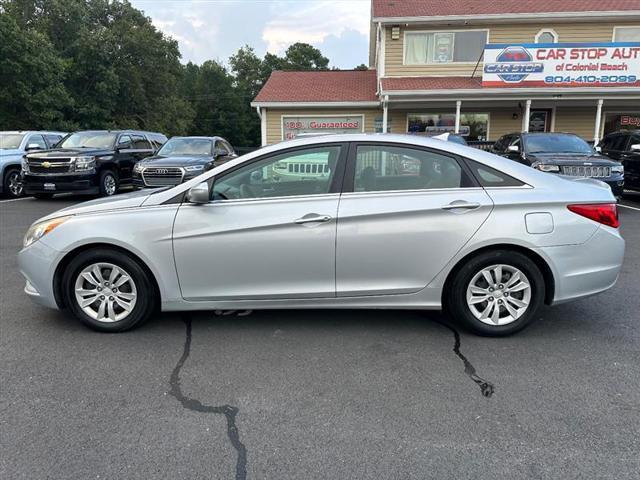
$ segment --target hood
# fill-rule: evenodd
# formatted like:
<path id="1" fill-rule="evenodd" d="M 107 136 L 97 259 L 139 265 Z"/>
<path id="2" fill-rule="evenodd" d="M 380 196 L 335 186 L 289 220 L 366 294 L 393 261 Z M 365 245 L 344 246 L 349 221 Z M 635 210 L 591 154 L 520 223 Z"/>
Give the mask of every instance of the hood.
<path id="1" fill-rule="evenodd" d="M 149 157 L 139 162 L 141 166 L 152 166 L 156 167 L 167 166 L 177 166 L 204 165 L 213 162 L 213 156 L 193 155 L 165 156 L 159 155 Z"/>
<path id="2" fill-rule="evenodd" d="M 144 202 L 154 191 L 146 190 L 143 189 L 111 197 L 101 198 L 92 200 L 78 204 L 59 210 L 39 219 L 38 222 L 62 216 L 71 215 L 77 215 L 108 211 L 113 210 L 120 210 L 130 208 L 135 208 L 141 206 Z M 156 192 L 161 190 L 154 190 Z"/>
<path id="3" fill-rule="evenodd" d="M 535 154 L 527 154 L 526 158 L 532 163 L 537 162 L 554 165 L 562 165 L 579 166 L 588 164 L 598 166 L 615 166 L 621 164 L 602 155 L 595 153 L 591 154 L 567 153 L 537 153 Z"/>
<path id="4" fill-rule="evenodd" d="M 107 149 L 85 148 L 60 148 L 58 149 L 45 150 L 27 154 L 27 157 L 36 159 L 52 157 L 79 156 L 90 156 L 109 155 L 114 153 L 114 151 Z"/>
<path id="5" fill-rule="evenodd" d="M 0 149 L 0 159 L 7 157 L 19 156 L 21 157 L 24 153 L 25 152 L 19 149 Z"/>

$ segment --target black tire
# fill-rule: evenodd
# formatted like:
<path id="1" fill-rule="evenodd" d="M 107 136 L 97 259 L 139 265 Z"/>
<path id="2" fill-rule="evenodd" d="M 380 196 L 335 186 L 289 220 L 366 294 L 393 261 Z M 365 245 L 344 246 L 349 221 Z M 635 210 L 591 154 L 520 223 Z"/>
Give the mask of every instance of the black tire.
<path id="1" fill-rule="evenodd" d="M 99 182 L 99 193 L 101 197 L 116 195 L 119 187 L 119 182 L 118 175 L 114 171 L 110 170 L 104 170 L 100 173 Z"/>
<path id="2" fill-rule="evenodd" d="M 33 197 L 37 199 L 46 200 L 53 198 L 54 194 L 48 193 L 37 193 L 33 194 Z"/>
<path id="3" fill-rule="evenodd" d="M 9 198 L 19 198 L 23 196 L 24 192 L 20 179 L 20 170 L 16 168 L 8 168 L 4 175 L 3 182 L 3 191 L 5 196 Z M 17 187 L 15 181 L 19 184 L 19 188 Z"/>
<path id="4" fill-rule="evenodd" d="M 518 332 L 530 324 L 535 318 L 537 311 L 544 301 L 545 291 L 544 277 L 535 262 L 522 253 L 508 250 L 496 250 L 482 253 L 470 259 L 460 268 L 455 272 L 447 292 L 445 292 L 445 310 L 460 324 L 477 334 L 487 336 L 506 336 Z M 528 307 L 520 317 L 510 323 L 502 325 L 487 324 L 475 317 L 467 303 L 467 289 L 474 277 L 484 269 L 494 265 L 504 265 L 517 269 L 526 276 L 530 286 L 530 298 Z M 504 307 L 499 307 L 502 314 L 506 314 Z M 487 304 L 482 304 L 477 308 L 483 308 Z M 515 295 L 522 295 L 520 292 Z"/>
<path id="5" fill-rule="evenodd" d="M 145 322 L 156 310 L 158 296 L 153 282 L 146 270 L 137 260 L 124 253 L 106 248 L 98 248 L 84 251 L 74 257 L 64 271 L 61 284 L 66 306 L 84 325 L 99 332 L 114 333 L 126 331 L 138 326 Z M 76 281 L 85 268 L 96 263 L 105 263 L 112 264 L 125 271 L 131 278 L 135 285 L 137 296 L 135 305 L 129 314 L 123 319 L 109 323 L 92 318 L 83 310 L 76 299 L 75 290 Z"/>

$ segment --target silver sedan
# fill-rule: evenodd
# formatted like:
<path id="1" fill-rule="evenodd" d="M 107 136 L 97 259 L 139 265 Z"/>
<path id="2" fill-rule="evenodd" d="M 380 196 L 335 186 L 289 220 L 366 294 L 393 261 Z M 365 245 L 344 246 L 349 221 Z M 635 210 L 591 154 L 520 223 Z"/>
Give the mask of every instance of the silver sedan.
<path id="1" fill-rule="evenodd" d="M 65 308 L 90 328 L 105 332 L 124 331 L 142 323 L 158 308 L 164 311 L 223 309 L 344 308 L 444 309 L 456 320 L 481 335 L 506 335 L 520 330 L 533 321 L 541 304 L 556 304 L 605 291 L 614 285 L 623 262 L 624 242 L 619 233 L 616 201 L 606 184 L 592 179 L 569 179 L 540 172 L 495 155 L 458 144 L 413 136 L 377 135 L 339 135 L 296 140 L 261 149 L 213 169 L 181 185 L 161 190 L 140 191 L 110 199 L 92 201 L 56 212 L 35 222 L 26 234 L 18 262 L 26 281 L 25 292 L 39 303 L 52 308 Z"/>

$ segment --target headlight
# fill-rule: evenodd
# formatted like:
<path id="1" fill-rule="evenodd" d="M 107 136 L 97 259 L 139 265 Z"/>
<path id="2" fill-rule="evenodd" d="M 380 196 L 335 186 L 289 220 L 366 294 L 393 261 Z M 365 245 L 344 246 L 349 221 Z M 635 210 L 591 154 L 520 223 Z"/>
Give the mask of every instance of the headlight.
<path id="1" fill-rule="evenodd" d="M 533 167 L 541 171 L 546 172 L 551 172 L 556 173 L 560 172 L 560 167 L 556 165 L 538 164 Z"/>
<path id="2" fill-rule="evenodd" d="M 137 173 L 141 173 L 144 167 L 140 162 L 139 162 L 134 165 L 133 171 Z"/>
<path id="3" fill-rule="evenodd" d="M 204 170 L 204 165 L 193 165 L 191 166 L 187 166 L 185 167 L 185 171 L 192 172 L 196 171 L 200 171 Z"/>
<path id="4" fill-rule="evenodd" d="M 27 247 L 47 234 L 70 218 L 69 215 L 65 217 L 60 217 L 35 224 L 31 226 L 25 235 L 23 241 L 23 247 Z"/>
<path id="5" fill-rule="evenodd" d="M 29 165 L 27 160 L 25 159 L 27 158 L 22 158 L 21 165 L 22 170 L 27 173 L 29 172 Z"/>
<path id="6" fill-rule="evenodd" d="M 95 166 L 95 157 L 87 156 L 81 157 L 74 157 L 72 160 L 75 166 L 75 171 L 84 171 L 93 169 Z"/>
<path id="7" fill-rule="evenodd" d="M 624 168 L 622 165 L 612 166 L 611 171 L 613 173 L 624 174 Z"/>

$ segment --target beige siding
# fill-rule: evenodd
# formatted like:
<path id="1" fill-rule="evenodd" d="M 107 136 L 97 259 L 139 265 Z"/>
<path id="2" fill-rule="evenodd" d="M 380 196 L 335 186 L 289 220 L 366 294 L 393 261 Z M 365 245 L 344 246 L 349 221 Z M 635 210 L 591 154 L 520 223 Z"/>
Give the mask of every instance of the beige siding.
<path id="1" fill-rule="evenodd" d="M 580 108 L 558 107 L 556 110 L 555 131 L 573 133 L 582 137 L 586 140 L 593 140 L 594 136 L 595 121 L 596 115 L 596 108 Z"/>
<path id="2" fill-rule="evenodd" d="M 352 109 L 348 108 L 306 109 L 277 109 L 267 108 L 267 144 L 273 144 L 282 141 L 282 116 L 294 115 L 364 115 L 364 129 L 365 133 L 373 133 L 375 129 L 375 118 L 382 118 L 382 110 L 374 109 Z"/>
<path id="3" fill-rule="evenodd" d="M 528 24 L 493 25 L 477 25 L 466 27 L 470 30 L 489 29 L 489 43 L 533 43 L 538 32 L 543 29 L 552 29 L 558 34 L 559 42 L 581 42 L 612 41 L 614 26 L 623 26 L 627 23 L 616 22 L 616 23 L 588 23 L 558 24 L 550 23 Z M 404 32 L 409 31 L 446 31 L 448 27 L 420 27 L 413 26 L 401 28 L 400 40 L 391 40 L 391 27 L 387 27 L 385 32 L 386 38 L 385 76 L 470 76 L 475 68 L 475 63 L 427 65 L 403 65 L 403 52 Z M 628 26 L 640 23 L 640 19 L 629 20 Z M 475 76 L 481 76 L 483 68 L 479 67 Z M 452 27 L 451 30 L 463 30 L 458 27 Z"/>
<path id="4" fill-rule="evenodd" d="M 515 107 L 511 109 L 490 110 L 490 116 L 489 141 L 495 141 L 505 134 L 522 131 L 522 117 L 519 108 Z M 516 119 L 512 118 L 514 113 L 519 114 Z"/>

